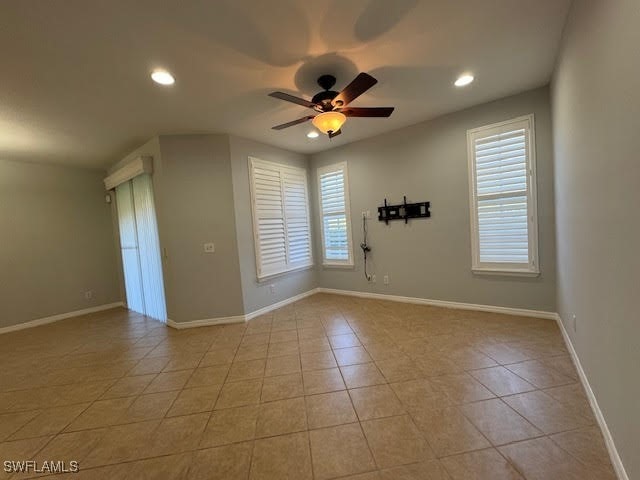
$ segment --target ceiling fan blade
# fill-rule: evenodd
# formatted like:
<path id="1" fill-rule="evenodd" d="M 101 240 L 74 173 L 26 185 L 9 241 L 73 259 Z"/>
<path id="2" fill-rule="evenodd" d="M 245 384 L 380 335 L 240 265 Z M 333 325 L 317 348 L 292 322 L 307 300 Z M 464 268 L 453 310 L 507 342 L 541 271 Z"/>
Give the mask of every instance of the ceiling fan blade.
<path id="1" fill-rule="evenodd" d="M 343 107 L 347 105 L 356 98 L 376 84 L 378 81 L 367 73 L 359 73 L 357 77 L 332 100 L 332 105 L 335 107 Z"/>
<path id="2" fill-rule="evenodd" d="M 340 135 L 342 133 L 341 129 L 340 129 L 335 132 L 330 132 L 328 135 L 330 139 L 334 138 L 336 136 Z"/>
<path id="3" fill-rule="evenodd" d="M 282 124 L 272 127 L 272 129 L 276 130 L 280 130 L 299 124 L 303 123 L 315 117 L 313 116 L 306 116 L 299 119 L 286 123 Z"/>
<path id="4" fill-rule="evenodd" d="M 394 111 L 394 107 L 348 107 L 339 111 L 348 117 L 389 117 L 392 113 Z"/>
<path id="5" fill-rule="evenodd" d="M 282 92 L 273 92 L 268 94 L 269 96 L 286 101 L 310 108 L 315 109 L 316 105 L 310 101 Z"/>

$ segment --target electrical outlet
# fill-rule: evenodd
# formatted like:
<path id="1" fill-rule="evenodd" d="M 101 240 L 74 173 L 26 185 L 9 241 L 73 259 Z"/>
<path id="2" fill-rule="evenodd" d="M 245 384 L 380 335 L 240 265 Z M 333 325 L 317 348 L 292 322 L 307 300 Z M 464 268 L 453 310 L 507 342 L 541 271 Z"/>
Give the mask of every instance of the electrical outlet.
<path id="1" fill-rule="evenodd" d="M 374 273 L 371 277 L 371 283 L 374 283 L 375 285 L 376 281 L 376 276 Z"/>
<path id="2" fill-rule="evenodd" d="M 93 294 L 94 294 L 93 290 L 88 290 L 84 292 L 84 296 L 86 300 L 92 300 L 93 298 Z"/>
<path id="3" fill-rule="evenodd" d="M 372 218 L 371 217 L 371 213 L 368 209 L 367 211 L 362 211 L 362 217 L 368 219 Z"/>
<path id="4" fill-rule="evenodd" d="M 271 294 L 275 294 L 276 290 L 275 286 L 274 284 L 270 284 L 269 286 L 270 292 Z"/>
<path id="5" fill-rule="evenodd" d="M 214 253 L 215 251 L 215 244 L 213 243 L 205 243 L 204 246 L 204 252 L 207 253 Z"/>
<path id="6" fill-rule="evenodd" d="M 387 275 L 384 275 L 383 280 L 384 285 L 389 285 L 390 281 L 388 273 Z"/>
<path id="7" fill-rule="evenodd" d="M 575 314 L 573 314 L 572 317 L 572 325 L 574 333 L 577 332 L 577 318 Z"/>

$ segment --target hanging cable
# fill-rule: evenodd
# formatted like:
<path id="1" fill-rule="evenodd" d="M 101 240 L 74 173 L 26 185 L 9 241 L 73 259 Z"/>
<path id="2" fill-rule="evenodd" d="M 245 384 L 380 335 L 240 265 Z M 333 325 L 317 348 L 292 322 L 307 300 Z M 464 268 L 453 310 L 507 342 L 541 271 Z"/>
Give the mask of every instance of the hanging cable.
<path id="1" fill-rule="evenodd" d="M 367 225 L 367 219 L 366 214 L 363 213 L 362 219 L 363 225 L 363 243 L 360 245 L 363 251 L 364 257 L 364 274 L 367 281 L 371 281 L 371 277 L 367 271 L 367 255 L 371 250 L 368 244 L 367 236 L 368 232 Z"/>

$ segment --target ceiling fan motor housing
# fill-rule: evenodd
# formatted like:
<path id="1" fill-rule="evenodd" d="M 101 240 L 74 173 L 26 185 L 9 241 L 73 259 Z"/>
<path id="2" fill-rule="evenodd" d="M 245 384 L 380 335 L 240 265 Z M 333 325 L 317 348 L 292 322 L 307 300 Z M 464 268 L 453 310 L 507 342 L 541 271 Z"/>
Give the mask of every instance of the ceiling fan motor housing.
<path id="1" fill-rule="evenodd" d="M 333 109 L 333 106 L 331 102 L 338 94 L 338 92 L 332 91 L 324 91 L 317 94 L 312 98 L 312 102 L 316 104 L 321 105 L 324 111 L 329 111 Z"/>
<path id="2" fill-rule="evenodd" d="M 329 111 L 333 109 L 333 106 L 331 102 L 339 93 L 331 90 L 330 89 L 334 86 L 336 82 L 336 78 L 331 75 L 323 75 L 318 78 L 317 82 L 320 87 L 325 90 L 317 94 L 312 98 L 312 102 L 316 104 L 321 105 L 324 111 Z"/>
<path id="3" fill-rule="evenodd" d="M 332 75 L 327 74 L 320 76 L 317 80 L 317 82 L 320 87 L 325 90 L 329 90 L 334 86 L 336 82 L 336 78 Z"/>

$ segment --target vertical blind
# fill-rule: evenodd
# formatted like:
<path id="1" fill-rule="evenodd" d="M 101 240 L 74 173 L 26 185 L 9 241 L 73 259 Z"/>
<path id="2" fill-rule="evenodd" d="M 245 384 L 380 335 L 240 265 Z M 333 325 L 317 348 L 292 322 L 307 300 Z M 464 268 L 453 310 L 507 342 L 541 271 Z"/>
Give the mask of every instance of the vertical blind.
<path id="1" fill-rule="evenodd" d="M 521 120 L 516 122 L 503 124 L 494 128 L 481 129 L 471 135 L 473 160 L 473 201 L 475 221 L 476 263 L 480 265 L 508 264 L 518 269 L 524 266 L 529 270 L 536 262 L 532 251 L 533 217 L 531 201 L 532 170 L 530 166 L 530 124 L 528 120 Z"/>
<path id="2" fill-rule="evenodd" d="M 311 231 L 310 226 L 306 170 L 252 158 L 250 158 L 250 181 L 251 187 L 257 275 L 260 278 L 312 265 Z"/>
<path id="3" fill-rule="evenodd" d="M 323 247 L 323 256 L 325 263 L 352 263 L 350 243 L 349 207 L 347 195 L 346 172 L 346 164 L 339 164 L 319 169 L 318 174 L 321 220 Z"/>
<path id="4" fill-rule="evenodd" d="M 121 184 L 116 187 L 116 200 L 119 225 L 119 233 L 125 283 L 127 307 L 132 310 L 144 314 L 145 310 L 138 244 L 138 238 L 131 180 Z"/>
<path id="5" fill-rule="evenodd" d="M 167 315 L 163 279 L 162 263 L 159 238 L 151 176 L 147 173 L 135 177 L 132 181 L 135 214 L 136 218 L 139 255 L 145 307 L 145 315 L 163 321 L 167 321 Z"/>
<path id="6" fill-rule="evenodd" d="M 116 198 L 119 223 L 119 229 L 127 303 L 128 308 L 132 310 L 162 321 L 167 321 L 166 305 L 164 294 L 162 265 L 151 178 L 150 174 L 142 174 L 116 186 Z"/>

